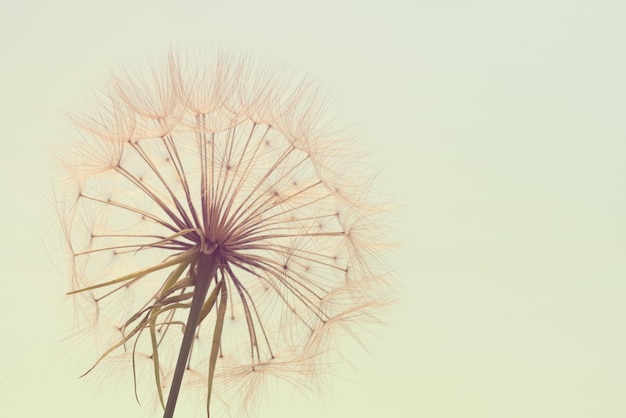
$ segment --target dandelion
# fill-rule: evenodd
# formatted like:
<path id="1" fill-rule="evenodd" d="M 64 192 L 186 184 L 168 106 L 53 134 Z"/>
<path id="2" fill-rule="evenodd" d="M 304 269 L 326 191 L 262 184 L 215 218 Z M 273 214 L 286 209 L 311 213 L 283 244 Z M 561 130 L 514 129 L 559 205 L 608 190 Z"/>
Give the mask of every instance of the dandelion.
<path id="1" fill-rule="evenodd" d="M 195 57 L 185 61 L 173 54 L 143 75 L 128 70 L 117 76 L 99 101 L 73 119 L 83 134 L 63 160 L 71 181 L 63 184 L 70 190 L 57 198 L 66 240 L 72 254 L 70 294 L 76 303 L 78 315 L 96 332 L 99 352 L 86 374 L 111 359 L 128 362 L 134 380 L 135 394 L 139 401 L 138 380 L 149 373 L 165 417 L 172 417 L 181 387 L 203 388 L 207 417 L 216 402 L 238 414 L 249 413 L 264 381 L 272 376 L 303 387 L 312 383 L 342 334 L 355 333 L 353 328 L 385 304 L 390 282 L 380 269 L 385 240 L 378 218 L 380 207 L 370 202 L 371 179 L 359 166 L 361 159 L 340 134 L 329 133 L 322 124 L 324 113 L 311 83 L 283 81 L 245 59 Z"/>

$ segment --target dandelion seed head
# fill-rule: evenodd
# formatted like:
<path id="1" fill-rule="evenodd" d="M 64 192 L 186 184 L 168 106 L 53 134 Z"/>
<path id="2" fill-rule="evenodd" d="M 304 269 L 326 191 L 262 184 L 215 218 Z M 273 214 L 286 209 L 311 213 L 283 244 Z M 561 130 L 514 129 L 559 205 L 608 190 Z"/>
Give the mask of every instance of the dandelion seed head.
<path id="1" fill-rule="evenodd" d="M 324 132 L 324 110 L 314 86 L 308 81 L 281 80 L 272 72 L 243 58 L 191 56 L 184 59 L 174 53 L 144 74 L 127 68 L 116 76 L 101 100 L 73 119 L 81 132 L 70 153 L 63 154 L 70 181 L 63 183 L 68 193 L 58 200 L 66 241 L 72 254 L 71 274 L 72 298 L 77 300 L 92 333 L 98 336 L 96 370 L 112 359 L 131 363 L 134 385 L 155 369 L 152 379 L 158 391 L 168 389 L 198 279 L 211 281 L 204 305 L 183 378 L 186 386 L 206 390 L 215 338 L 220 347 L 211 388 L 219 407 L 232 414 L 250 413 L 264 382 L 273 377 L 300 386 L 313 385 L 328 352 L 337 348 L 342 334 L 354 333 L 362 321 L 386 303 L 391 281 L 386 273 L 383 255 L 388 246 L 378 226 L 383 222 L 378 205 L 370 199 L 371 177 L 363 171 L 362 156 L 354 153 L 350 138 Z M 216 265 L 215 275 L 208 278 L 198 276 L 200 257 L 210 257 Z M 220 316 L 213 304 L 227 311 L 220 336 L 215 335 Z"/>

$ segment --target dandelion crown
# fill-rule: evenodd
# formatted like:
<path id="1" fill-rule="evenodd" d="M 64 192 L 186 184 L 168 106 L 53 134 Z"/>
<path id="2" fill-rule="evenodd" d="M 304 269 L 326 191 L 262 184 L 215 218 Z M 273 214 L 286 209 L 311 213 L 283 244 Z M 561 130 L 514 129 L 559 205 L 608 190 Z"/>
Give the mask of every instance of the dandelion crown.
<path id="1" fill-rule="evenodd" d="M 370 201 L 371 180 L 359 168 L 360 159 L 341 134 L 331 134 L 321 126 L 322 114 L 314 89 L 309 82 L 294 83 L 277 79 L 268 71 L 245 60 L 220 56 L 184 59 L 172 54 L 143 75 L 128 70 L 117 76 L 95 104 L 72 119 L 82 133 L 62 160 L 70 180 L 64 184 L 68 191 L 57 198 L 66 240 L 72 254 L 70 295 L 76 303 L 77 315 L 97 337 L 97 352 L 87 373 L 105 366 L 112 358 L 130 365 L 138 398 L 137 380 L 148 378 L 166 417 L 172 417 L 179 394 L 188 388 L 202 388 L 206 415 L 217 408 L 236 415 L 248 413 L 265 379 L 280 378 L 302 386 L 310 386 L 343 334 L 350 333 L 386 303 L 390 282 L 380 263 L 386 240 L 378 217 L 382 208 Z"/>

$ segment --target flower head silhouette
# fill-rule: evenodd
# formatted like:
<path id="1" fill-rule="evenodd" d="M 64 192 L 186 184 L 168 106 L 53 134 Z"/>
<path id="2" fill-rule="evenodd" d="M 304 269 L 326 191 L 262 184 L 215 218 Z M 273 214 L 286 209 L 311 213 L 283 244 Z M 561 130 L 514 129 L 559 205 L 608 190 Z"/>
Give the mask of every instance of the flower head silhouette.
<path id="1" fill-rule="evenodd" d="M 182 59 L 173 54 L 142 76 L 129 70 L 117 77 L 96 104 L 73 119 L 84 134 L 63 157 L 72 192 L 59 202 L 66 239 L 72 253 L 72 296 L 98 336 L 101 349 L 90 371 L 108 358 L 127 358 L 135 380 L 148 367 L 166 417 L 172 417 L 182 384 L 204 387 L 208 417 L 213 400 L 249 409 L 264 378 L 274 376 L 299 384 L 308 383 L 339 334 L 347 332 L 385 302 L 389 281 L 380 270 L 380 255 L 385 242 L 377 216 L 380 208 L 369 200 L 371 178 L 359 169 L 360 158 L 340 135 L 327 133 L 321 125 L 323 109 L 310 82 L 283 82 L 247 60 L 226 57 Z"/>

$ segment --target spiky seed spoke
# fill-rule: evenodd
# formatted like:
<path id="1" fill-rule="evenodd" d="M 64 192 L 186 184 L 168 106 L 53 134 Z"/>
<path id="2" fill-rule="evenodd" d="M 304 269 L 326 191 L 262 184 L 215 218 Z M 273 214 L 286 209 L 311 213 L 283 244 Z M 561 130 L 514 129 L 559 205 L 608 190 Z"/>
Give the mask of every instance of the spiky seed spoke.
<path id="1" fill-rule="evenodd" d="M 257 218 L 278 205 L 275 201 L 275 196 L 271 195 L 261 202 L 258 201 L 262 198 L 263 194 L 260 194 L 248 207 L 246 211 L 248 220 Z M 280 200 L 280 204 L 283 204 L 290 199 L 308 191 L 312 188 L 321 184 L 323 182 L 319 181 L 308 187 L 298 191 L 292 195 Z M 294 165 L 285 173 L 283 173 L 281 178 L 274 182 L 274 184 L 278 184 L 282 180 L 286 179 L 290 173 L 298 168 L 303 163 L 309 158 L 306 157 Z M 252 209 L 255 204 L 256 208 Z"/>
<path id="2" fill-rule="evenodd" d="M 230 218 L 230 212 L 236 196 L 241 188 L 242 182 L 247 179 L 248 169 L 250 166 L 250 162 L 249 162 L 242 177 L 241 175 L 237 186 L 233 192 L 233 187 L 237 176 L 232 176 L 229 186 L 225 193 L 225 196 L 230 196 L 226 205 L 222 212 L 222 216 L 218 227 L 223 230 L 227 229 L 226 223 Z M 235 165 L 237 172 L 240 167 L 242 167 L 243 161 L 258 124 L 257 123 L 253 123 L 242 150 L 239 154 L 239 159 Z M 254 150 L 254 156 L 258 148 Z"/>
<path id="3" fill-rule="evenodd" d="M 308 327 L 309 327 L 306 320 L 300 316 L 296 309 L 294 304 L 289 299 L 282 289 L 278 287 L 278 284 L 273 281 L 272 278 L 276 279 L 276 277 L 270 274 L 261 274 L 250 268 L 253 266 L 258 268 L 262 271 L 265 271 L 263 267 L 259 264 L 252 263 L 241 263 L 237 260 L 233 260 L 232 264 L 240 269 L 249 273 L 253 276 L 256 277 L 269 286 L 299 320 Z M 323 320 L 323 312 L 306 302 L 297 292 L 293 292 L 292 289 L 288 289 L 292 295 L 293 295 L 306 307 L 316 316 Z M 278 280 L 280 284 L 289 286 L 289 283 Z"/>
<path id="4" fill-rule="evenodd" d="M 322 298 L 309 288 L 309 287 L 299 280 L 298 276 L 291 273 L 287 274 L 286 273 L 282 265 L 274 260 L 261 257 L 255 257 L 255 261 L 248 259 L 247 262 L 251 265 L 255 265 L 262 271 L 266 272 L 268 276 L 274 278 L 295 296 L 306 306 L 313 307 L 317 306 L 317 301 L 311 300 L 308 295 L 313 295 L 318 301 Z"/>
<path id="5" fill-rule="evenodd" d="M 254 363 L 254 354 L 256 349 L 257 358 L 260 359 L 258 344 L 256 336 L 254 321 L 250 312 L 246 298 L 242 289 L 243 286 L 241 284 L 237 279 L 231 269 L 229 273 L 231 280 L 237 291 L 239 295 L 242 305 L 247 324 L 250 343 L 251 355 L 252 360 Z"/>
<path id="6" fill-rule="evenodd" d="M 183 222 L 189 227 L 193 227 L 194 226 L 187 213 L 178 199 L 176 195 L 172 189 L 170 185 L 164 178 L 161 172 L 147 154 L 141 147 L 139 143 L 131 142 L 131 146 L 148 166 L 151 170 L 157 177 L 170 196 L 173 202 L 177 209 L 179 214 L 182 218 Z"/>
<path id="7" fill-rule="evenodd" d="M 248 300 L 254 311 L 257 321 L 258 326 L 260 327 L 267 345 L 269 351 L 272 358 L 274 357 L 269 339 L 265 330 L 262 319 L 258 312 L 254 300 L 248 291 L 237 278 L 230 265 L 226 265 L 226 269 L 233 283 L 236 287 L 246 311 L 246 318 L 249 327 L 251 326 L 254 331 L 254 326 L 252 316 L 248 319 L 249 310 L 247 304 L 246 299 Z M 257 346 L 257 357 L 260 362 L 260 357 L 258 344 L 256 341 L 256 333 L 250 335 L 251 339 L 251 347 Z M 251 357 L 254 363 L 254 356 Z M 254 343 L 252 338 L 254 335 Z"/>
<path id="8" fill-rule="evenodd" d="M 288 279 L 282 279 L 285 274 L 284 267 L 284 262 L 280 263 L 275 260 L 269 259 L 265 257 L 253 255 L 249 255 L 244 257 L 236 257 L 242 264 L 246 263 L 256 267 L 261 271 L 268 273 L 268 277 L 276 277 L 281 278 L 281 281 L 293 291 L 303 295 L 303 293 L 300 293 L 300 289 L 305 290 L 319 298 L 321 298 L 310 288 L 304 283 L 308 280 L 299 281 L 298 279 L 304 277 L 290 270 Z"/>
<path id="9" fill-rule="evenodd" d="M 155 222 L 172 231 L 176 232 L 181 229 L 161 219 L 157 216 L 146 211 L 118 202 L 111 200 L 107 200 L 101 199 L 80 193 L 79 198 L 84 198 L 89 200 L 123 209 L 128 211 L 142 216 Z"/>
<path id="10" fill-rule="evenodd" d="M 270 213 L 273 211 L 286 205 L 286 201 L 282 199 L 280 203 L 273 202 L 273 197 L 271 197 L 245 216 L 238 224 L 233 224 L 232 231 L 230 231 L 230 235 L 240 237 L 253 233 L 257 230 L 266 227 L 268 223 L 267 221 L 284 215 L 299 208 L 293 208 L 287 209 L 278 213 Z M 283 223 L 290 220 L 286 217 L 279 219 L 278 223 Z M 267 217 L 262 217 L 269 212 L 271 215 Z M 264 204 L 268 202 L 272 202 L 269 204 Z"/>
<path id="11" fill-rule="evenodd" d="M 230 196 L 229 205 L 228 203 L 226 214 L 231 214 L 231 209 L 237 196 L 239 196 L 243 186 L 249 179 L 250 172 L 258 152 L 272 127 L 268 125 L 265 131 L 257 142 L 257 146 L 253 149 L 252 153 L 248 159 L 248 163 L 245 167 L 235 190 Z M 227 217 L 230 222 L 236 221 L 238 211 L 237 210 L 229 216 Z M 241 155 L 240 165 L 245 155 L 245 151 L 249 148 L 247 143 Z M 253 131 L 251 130 L 248 140 L 251 140 Z M 252 126 L 254 131 L 256 124 Z M 223 220 L 227 220 L 226 215 Z M 249 194 L 246 199 L 250 197 Z"/>
<path id="12" fill-rule="evenodd" d="M 318 228 L 313 221 L 324 219 L 331 219 L 335 217 L 335 214 L 328 214 L 312 216 L 293 217 L 283 218 L 271 221 L 267 221 L 279 215 L 265 218 L 258 225 L 259 229 L 256 230 L 252 228 L 242 232 L 240 227 L 235 231 L 231 232 L 228 237 L 237 236 L 249 235 L 253 233 L 257 233 L 266 229 L 271 230 L 290 230 L 294 231 L 294 235 L 298 235 L 300 231 L 304 230 L 302 225 L 310 224 L 309 229 Z M 300 209 L 301 208 L 293 208 L 281 213 L 280 215 L 284 215 L 289 212 Z M 251 220 L 250 225 L 254 226 L 254 224 Z"/>
<path id="13" fill-rule="evenodd" d="M 249 203 L 248 202 L 252 197 L 253 195 L 257 193 L 259 189 L 271 175 L 289 156 L 296 148 L 291 145 L 272 165 L 244 198 L 232 215 L 230 225 L 239 223 L 241 216 L 242 216 L 253 208 L 264 195 L 261 193 Z"/>
<path id="14" fill-rule="evenodd" d="M 306 237 L 341 237 L 345 236 L 345 232 L 341 231 L 337 232 L 322 232 L 310 233 L 288 234 L 267 234 L 257 235 L 243 239 L 235 241 L 232 245 L 237 245 L 255 243 L 268 240 L 273 240 L 281 238 Z"/>
<path id="15" fill-rule="evenodd" d="M 153 201 L 168 217 L 177 227 L 177 229 L 184 229 L 188 227 L 193 227 L 193 225 L 187 225 L 170 209 L 168 204 L 162 199 L 157 196 L 156 192 L 152 191 L 148 186 L 120 165 L 115 170 L 126 178 Z"/>
<path id="16" fill-rule="evenodd" d="M 179 182 L 183 188 L 188 207 L 193 218 L 196 228 L 201 228 L 201 224 L 194 206 L 188 182 L 182 162 L 176 146 L 175 146 L 173 138 L 170 134 L 162 139 L 176 173 Z"/>

